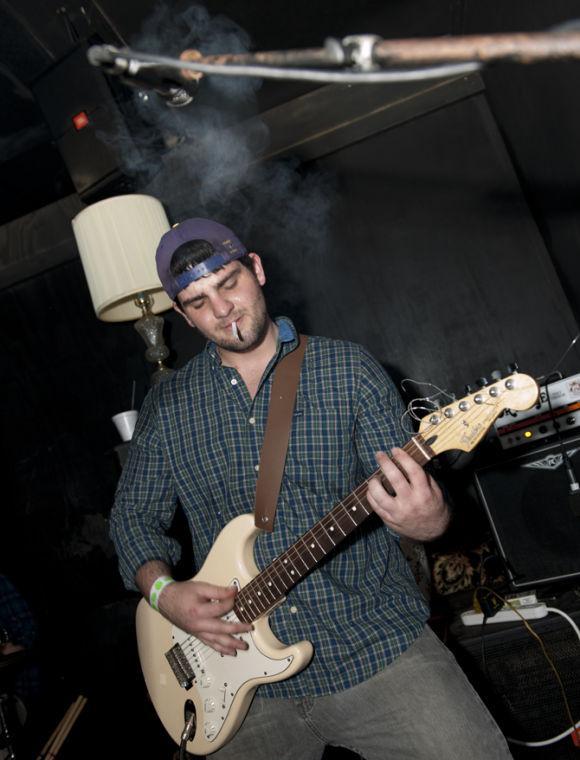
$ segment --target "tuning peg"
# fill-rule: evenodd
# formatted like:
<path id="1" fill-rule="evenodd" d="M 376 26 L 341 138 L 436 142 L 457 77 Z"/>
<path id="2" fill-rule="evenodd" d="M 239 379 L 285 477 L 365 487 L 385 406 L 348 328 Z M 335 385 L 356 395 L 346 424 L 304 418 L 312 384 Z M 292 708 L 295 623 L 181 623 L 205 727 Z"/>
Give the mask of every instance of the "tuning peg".
<path id="1" fill-rule="evenodd" d="M 509 364 L 508 363 L 507 368 L 508 374 L 510 374 L 517 373 L 519 370 L 517 362 L 513 362 Z"/>
<path id="2" fill-rule="evenodd" d="M 476 382 L 479 388 L 481 388 L 485 387 L 490 384 L 486 377 L 479 377 Z"/>
<path id="3" fill-rule="evenodd" d="M 494 370 L 490 373 L 490 376 L 493 382 L 496 382 L 502 379 L 503 374 L 501 370 L 498 369 Z"/>
<path id="4" fill-rule="evenodd" d="M 468 384 L 466 384 L 465 387 L 465 395 L 469 395 L 475 391 L 474 387 Z"/>

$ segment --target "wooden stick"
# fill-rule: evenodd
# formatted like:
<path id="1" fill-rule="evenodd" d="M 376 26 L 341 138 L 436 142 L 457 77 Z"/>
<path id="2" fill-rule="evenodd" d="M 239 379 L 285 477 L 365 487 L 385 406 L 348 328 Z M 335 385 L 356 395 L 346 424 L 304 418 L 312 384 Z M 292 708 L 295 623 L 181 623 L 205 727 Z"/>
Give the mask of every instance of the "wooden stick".
<path id="1" fill-rule="evenodd" d="M 79 695 L 72 711 L 55 740 L 53 745 L 47 756 L 47 760 L 51 760 L 55 758 L 68 734 L 79 716 L 87 701 L 86 697 Z"/>
<path id="2" fill-rule="evenodd" d="M 76 703 L 76 699 L 68 708 L 58 724 L 38 755 L 36 760 L 43 760 L 46 753 L 61 730 L 63 726 L 65 721 L 68 717 L 72 711 Z"/>

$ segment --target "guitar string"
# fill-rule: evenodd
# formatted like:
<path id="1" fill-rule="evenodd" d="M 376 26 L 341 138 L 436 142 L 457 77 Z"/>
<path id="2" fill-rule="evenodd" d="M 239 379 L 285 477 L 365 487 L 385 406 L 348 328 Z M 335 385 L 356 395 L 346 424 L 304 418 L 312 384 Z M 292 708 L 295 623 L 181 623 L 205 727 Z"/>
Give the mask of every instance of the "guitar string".
<path id="1" fill-rule="evenodd" d="M 293 560 L 299 559 L 307 567 L 308 571 L 312 568 L 303 560 L 303 554 L 300 550 L 301 546 L 306 548 L 317 564 L 327 553 L 333 549 L 336 544 L 330 539 L 333 545 L 327 551 L 320 541 L 325 537 L 330 538 L 325 528 L 324 521 L 333 516 L 333 513 L 341 509 L 352 519 L 352 517 L 348 511 L 354 501 L 360 506 L 367 517 L 371 513 L 365 508 L 366 500 L 359 495 L 361 489 L 366 489 L 370 480 L 375 477 L 380 473 L 380 468 L 363 482 L 350 494 L 305 534 L 293 545 L 275 560 L 267 570 L 280 563 L 284 563 L 285 558 L 290 560 L 299 576 L 302 577 L 302 575 L 295 566 Z M 448 436 L 453 434 L 458 422 L 460 423 L 466 418 L 464 417 L 449 418 L 449 423 L 438 436 L 439 442 L 444 442 Z M 487 412 L 486 407 L 497 407 L 499 399 L 492 401 L 487 400 L 478 408 L 480 412 L 474 415 L 472 408 L 470 417 L 473 424 L 477 424 L 480 416 L 487 416 Z M 246 586 L 244 590 L 248 598 L 246 603 L 250 603 L 251 599 L 249 595 L 255 588 L 260 589 L 260 585 L 261 573 Z M 414 446 L 419 456 L 426 461 L 420 446 L 415 441 L 416 436 L 403 447 L 411 456 L 413 454 L 408 449 Z M 316 557 L 312 551 L 313 545 L 307 546 L 307 540 L 310 541 L 310 536 L 314 539 L 323 552 L 322 558 Z M 437 429 L 441 430 L 436 424 L 432 424 L 429 428 L 420 435 L 423 437 L 427 434 Z M 293 575 L 289 574 L 291 581 L 294 581 Z M 267 611 L 268 607 L 261 611 L 263 612 Z M 288 589 L 288 583 L 284 584 Z M 353 519 L 353 523 L 358 526 Z"/>

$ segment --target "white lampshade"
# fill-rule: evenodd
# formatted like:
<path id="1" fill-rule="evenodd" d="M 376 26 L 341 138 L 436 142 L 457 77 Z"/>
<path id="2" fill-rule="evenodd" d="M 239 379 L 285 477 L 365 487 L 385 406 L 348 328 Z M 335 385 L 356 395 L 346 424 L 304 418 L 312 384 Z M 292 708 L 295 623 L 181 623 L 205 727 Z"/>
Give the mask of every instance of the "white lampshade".
<path id="1" fill-rule="evenodd" d="M 137 294 L 149 293 L 153 300 L 151 311 L 158 313 L 171 308 L 172 302 L 163 290 L 156 271 L 155 252 L 161 237 L 170 227 L 164 208 L 158 200 L 147 195 L 133 194 L 108 198 L 86 208 L 72 220 L 72 226 L 97 317 L 104 321 L 113 322 L 135 320 L 142 316 L 142 309 L 133 302 Z"/>

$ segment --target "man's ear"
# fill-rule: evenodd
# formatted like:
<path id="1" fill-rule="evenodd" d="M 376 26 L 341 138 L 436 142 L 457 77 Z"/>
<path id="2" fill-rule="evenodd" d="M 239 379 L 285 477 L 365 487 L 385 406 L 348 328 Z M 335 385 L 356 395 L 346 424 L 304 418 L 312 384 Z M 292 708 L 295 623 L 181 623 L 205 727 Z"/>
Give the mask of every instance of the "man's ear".
<path id="1" fill-rule="evenodd" d="M 266 277 L 265 273 L 260 256 L 254 252 L 250 252 L 248 255 L 252 261 L 254 273 L 260 285 L 263 286 L 266 281 Z"/>
<path id="2" fill-rule="evenodd" d="M 173 308 L 180 316 L 184 318 L 187 323 L 190 327 L 195 328 L 194 324 L 193 324 L 188 316 L 183 310 L 178 302 L 179 301 L 174 301 L 173 304 Z"/>

